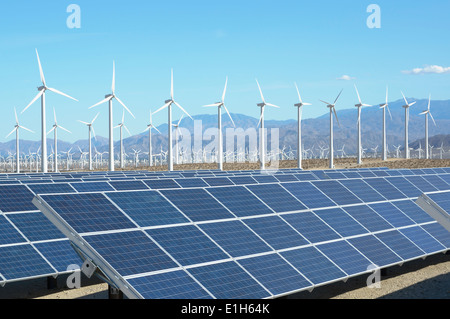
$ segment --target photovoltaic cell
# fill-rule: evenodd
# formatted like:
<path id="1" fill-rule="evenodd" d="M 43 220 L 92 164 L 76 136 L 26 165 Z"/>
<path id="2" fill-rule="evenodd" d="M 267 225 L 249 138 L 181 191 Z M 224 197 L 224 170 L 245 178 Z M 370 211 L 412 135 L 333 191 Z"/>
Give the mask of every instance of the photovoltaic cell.
<path id="1" fill-rule="evenodd" d="M 82 237 L 121 275 L 124 276 L 174 268 L 178 265 L 166 254 L 149 238 L 142 231 L 132 231 L 130 232 L 122 232 L 97 235 L 91 235 Z"/>
<path id="2" fill-rule="evenodd" d="M 300 173 L 298 174 L 294 174 L 295 177 L 300 181 L 307 181 L 318 180 L 318 179 L 314 174 L 310 173 Z"/>
<path id="3" fill-rule="evenodd" d="M 310 244 L 296 231 L 279 217 L 277 216 L 272 216 L 268 217 L 247 219 L 243 221 L 247 225 L 269 244 L 272 247 L 277 250 Z"/>
<path id="4" fill-rule="evenodd" d="M 13 226 L 5 217 L 0 215 L 0 245 L 5 245 L 9 244 L 25 242 L 26 241 L 24 238 Z"/>
<path id="5" fill-rule="evenodd" d="M 229 222 L 210 223 L 199 225 L 199 227 L 204 231 L 220 246 L 233 257 L 237 257 L 265 252 L 272 250 L 268 246 L 240 221 L 231 221 Z"/>
<path id="6" fill-rule="evenodd" d="M 346 276 L 341 270 L 314 247 L 308 247 L 299 249 L 282 252 L 281 255 L 285 258 L 315 285 L 331 281 L 333 281 Z"/>
<path id="7" fill-rule="evenodd" d="M 238 260 L 238 262 L 265 287 L 274 295 L 279 295 L 311 286 L 311 283 L 277 254 L 271 254 L 247 259 Z"/>
<path id="8" fill-rule="evenodd" d="M 31 211 L 35 211 L 36 207 L 31 203 L 35 195 L 24 185 L 9 185 L 7 186 L 0 186 L 0 210 L 3 212 L 14 212 Z"/>
<path id="9" fill-rule="evenodd" d="M 360 252 L 368 258 L 376 265 L 380 267 L 396 263 L 401 261 L 401 259 L 385 245 L 380 241 L 372 235 L 367 236 L 348 239 L 348 242 L 356 248 Z"/>
<path id="10" fill-rule="evenodd" d="M 414 244 L 408 239 L 399 232 L 395 230 L 393 231 L 385 232 L 374 235 L 380 240 L 387 246 L 392 249 L 395 253 L 405 260 L 416 258 L 425 254 L 425 253 Z"/>
<path id="11" fill-rule="evenodd" d="M 428 194 L 426 195 L 433 201 L 440 207 L 445 211 L 450 214 L 450 192 L 446 192 L 442 193 Z"/>
<path id="12" fill-rule="evenodd" d="M 417 246 L 428 254 L 444 250 L 447 249 L 443 245 L 431 236 L 428 233 L 418 226 L 416 227 L 407 228 L 399 230 L 399 231 L 417 245 Z"/>
<path id="13" fill-rule="evenodd" d="M 228 211 L 208 193 L 203 189 L 181 189 L 179 190 L 161 190 L 161 193 L 167 198 L 194 222 L 209 220 L 211 220 L 234 218 L 234 216 Z"/>
<path id="14" fill-rule="evenodd" d="M 367 184 L 361 179 L 352 179 L 350 180 L 340 180 L 339 182 L 360 198 L 360 199 L 366 203 L 372 202 L 385 201 L 386 199 L 377 192 L 371 187 Z"/>
<path id="15" fill-rule="evenodd" d="M 423 192 L 415 186 L 405 178 L 400 176 L 398 177 L 392 177 L 386 178 L 387 181 L 393 185 L 403 193 L 409 197 L 411 198 L 415 197 L 419 197 Z"/>
<path id="16" fill-rule="evenodd" d="M 196 268 L 192 268 L 188 270 L 200 283 L 218 299 L 260 299 L 269 297 L 271 295 L 239 266 L 234 262 L 224 262 L 226 263 L 215 264 Z"/>
<path id="17" fill-rule="evenodd" d="M 298 179 L 292 174 L 277 174 L 273 176 L 280 182 L 285 182 L 298 181 Z"/>
<path id="18" fill-rule="evenodd" d="M 178 210 L 156 191 L 138 191 L 134 192 L 118 192 L 108 193 L 107 196 L 140 226 L 143 227 L 184 223 L 189 222 L 189 220 L 181 214 Z"/>
<path id="19" fill-rule="evenodd" d="M 150 180 L 144 180 L 144 183 L 148 185 L 151 189 L 163 189 L 180 188 L 180 186 L 172 179 L 154 179 L 152 180 L 148 179 Z"/>
<path id="20" fill-rule="evenodd" d="M 335 202 L 340 205 L 354 204 L 361 203 L 361 200 L 359 199 L 344 187 L 336 181 L 316 181 L 311 183 L 318 188 Z"/>
<path id="21" fill-rule="evenodd" d="M 109 184 L 114 187 L 117 191 L 128 190 L 146 190 L 149 188 L 141 181 L 110 181 Z"/>
<path id="22" fill-rule="evenodd" d="M 435 220 L 429 216 L 426 212 L 411 200 L 406 200 L 402 201 L 396 201 L 392 202 L 392 204 L 402 211 L 402 212 L 414 221 L 419 224 L 422 223 L 434 221 Z"/>
<path id="23" fill-rule="evenodd" d="M 389 200 L 398 199 L 402 199 L 406 197 L 403 193 L 402 193 L 385 179 L 383 178 L 373 178 L 369 179 L 365 179 L 366 184 L 367 183 L 373 188 L 387 199 Z"/>
<path id="24" fill-rule="evenodd" d="M 67 272 L 70 265 L 76 265 L 81 266 L 84 261 L 79 257 L 73 248 L 68 240 L 60 240 L 58 241 L 53 241 L 38 243 L 34 244 L 37 250 L 39 250 L 46 259 L 55 267 L 58 272 Z"/>
<path id="25" fill-rule="evenodd" d="M 370 204 L 369 207 L 371 208 L 395 227 L 401 227 L 411 225 L 415 223 L 397 208 L 389 202 L 384 202 L 386 203 Z"/>
<path id="26" fill-rule="evenodd" d="M 129 284 L 135 288 L 145 299 L 211 299 L 212 297 L 197 283 L 185 272 L 181 270 L 170 272 L 135 278 L 128 279 Z"/>
<path id="27" fill-rule="evenodd" d="M 394 227 L 388 223 L 376 213 L 366 205 L 359 205 L 357 206 L 353 206 L 342 208 L 361 224 L 371 232 L 374 232 L 392 228 Z"/>
<path id="28" fill-rule="evenodd" d="M 318 210 L 313 212 L 321 219 L 343 237 L 348 237 L 361 234 L 367 233 L 367 230 L 351 217 L 341 208 L 334 208 L 332 209 Z"/>
<path id="29" fill-rule="evenodd" d="M 71 183 L 72 186 L 79 192 L 97 192 L 110 191 L 114 191 L 114 189 L 107 183 L 109 182 L 83 182 L 79 183 Z"/>
<path id="30" fill-rule="evenodd" d="M 230 176 L 229 179 L 236 185 L 242 185 L 253 184 L 257 184 L 257 182 L 250 176 Z"/>
<path id="31" fill-rule="evenodd" d="M 433 186 L 420 176 L 406 176 L 405 178 L 413 184 L 423 192 L 433 192 L 439 190 Z"/>
<path id="32" fill-rule="evenodd" d="M 279 181 L 274 177 L 275 176 L 270 175 L 254 175 L 253 177 L 259 184 L 270 183 L 275 183 Z"/>
<path id="33" fill-rule="evenodd" d="M 211 186 L 222 186 L 235 185 L 226 177 L 212 177 L 210 178 L 203 178 L 203 180 Z"/>
<path id="34" fill-rule="evenodd" d="M 145 231 L 159 244 L 174 258 L 183 266 L 209 262 L 229 258 L 221 249 L 196 227 L 192 225 L 187 225 L 189 226 L 170 227 L 148 230 Z"/>
<path id="35" fill-rule="evenodd" d="M 271 208 L 276 212 L 285 212 L 303 210 L 307 208 L 294 197 L 290 194 L 278 184 L 264 184 L 260 185 L 251 185 L 245 186 L 259 198 L 263 201 Z"/>
<path id="36" fill-rule="evenodd" d="M 319 190 L 314 186 L 310 183 L 306 182 L 301 183 L 289 183 L 283 184 L 284 189 L 285 188 L 294 196 L 310 209 L 325 207 L 332 207 L 337 205 Z"/>
<path id="37" fill-rule="evenodd" d="M 308 240 L 312 243 L 324 242 L 330 240 L 338 239 L 341 237 L 333 229 L 328 226 L 323 222 L 315 215 L 311 212 L 305 212 L 301 213 L 297 213 L 293 214 L 283 215 L 283 219 L 284 219 L 301 234 Z"/>
<path id="38" fill-rule="evenodd" d="M 56 184 L 41 184 L 29 185 L 28 187 L 36 194 L 43 194 L 62 193 L 76 193 L 76 190 L 71 187 L 70 184 L 66 183 L 60 183 Z"/>
<path id="39" fill-rule="evenodd" d="M 450 248 L 450 232 L 445 229 L 441 224 L 437 223 L 431 223 L 433 224 L 422 225 L 421 227 L 432 236 L 436 239 L 443 245 L 447 248 Z"/>
<path id="40" fill-rule="evenodd" d="M 450 185 L 449 185 L 445 182 L 437 175 L 425 175 L 421 177 L 426 180 L 426 181 L 437 189 L 442 191 L 450 189 Z"/>
<path id="41" fill-rule="evenodd" d="M 30 241 L 38 241 L 56 239 L 65 237 L 57 228 L 53 223 L 40 212 L 34 212 L 30 213 L 25 213 L 9 214 L 8 217 L 11 221 Z"/>
<path id="42" fill-rule="evenodd" d="M 65 220 L 79 233 L 112 230 L 118 229 L 135 228 L 135 225 L 116 208 L 103 194 L 97 193 L 84 193 L 82 194 L 45 195 L 41 196 L 50 206 L 57 210 L 58 214 Z"/>

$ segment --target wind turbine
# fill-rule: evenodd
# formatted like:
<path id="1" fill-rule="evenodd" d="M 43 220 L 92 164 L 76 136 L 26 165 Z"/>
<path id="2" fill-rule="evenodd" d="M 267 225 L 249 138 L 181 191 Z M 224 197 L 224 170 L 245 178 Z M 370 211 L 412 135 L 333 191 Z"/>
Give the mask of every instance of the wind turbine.
<path id="1" fill-rule="evenodd" d="M 58 125 L 56 117 L 56 113 L 54 107 L 53 110 L 55 123 L 53 126 L 53 127 L 47 134 L 47 135 L 54 131 L 54 172 L 58 172 L 58 164 L 57 153 L 58 155 L 57 148 L 57 129 L 59 128 L 71 134 L 71 132 L 60 125 Z"/>
<path id="2" fill-rule="evenodd" d="M 175 164 L 179 165 L 179 134 L 180 132 L 179 127 L 181 122 L 183 118 L 183 115 L 182 115 L 179 120 L 177 124 L 172 124 L 172 125 L 175 129 L 175 142 L 176 140 L 175 149 Z"/>
<path id="3" fill-rule="evenodd" d="M 320 100 L 323 103 L 327 104 L 327 106 L 330 110 L 330 140 L 329 161 L 329 165 L 330 169 L 334 169 L 334 163 L 333 134 L 333 112 L 339 126 L 340 126 L 339 122 L 335 108 L 335 106 L 343 90 L 341 90 L 339 94 L 335 100 L 333 104 Z"/>
<path id="4" fill-rule="evenodd" d="M 148 130 L 149 132 L 149 166 L 152 166 L 153 162 L 152 155 L 152 131 L 151 133 L 152 128 L 156 130 L 160 135 L 161 133 L 152 123 L 152 113 L 150 109 L 150 122 L 147 126 L 147 127 L 144 131 L 144 132 Z"/>
<path id="5" fill-rule="evenodd" d="M 16 108 L 14 108 L 15 117 L 16 121 L 16 125 L 15 125 L 13 130 L 6 136 L 6 138 L 10 136 L 15 130 L 16 134 L 16 173 L 20 173 L 20 168 L 19 147 L 19 129 L 21 128 L 26 130 L 32 133 L 35 133 L 29 129 L 25 127 L 20 125 L 18 119 L 17 115 Z"/>
<path id="6" fill-rule="evenodd" d="M 168 109 L 168 155 L 167 159 L 168 165 L 168 170 L 173 172 L 172 144 L 173 146 L 172 135 L 172 111 L 171 113 L 172 107 L 171 109 L 172 104 L 174 104 L 179 108 L 192 119 L 192 118 L 174 99 L 173 78 L 173 68 L 171 71 L 171 86 L 170 99 L 166 100 L 164 105 L 159 109 L 152 114 L 155 114 L 167 107 Z"/>
<path id="7" fill-rule="evenodd" d="M 428 115 L 430 115 L 431 119 L 432 119 L 435 126 L 437 126 L 435 121 L 432 115 L 430 110 L 431 102 L 431 95 L 430 93 L 428 104 L 428 109 L 419 114 L 421 115 L 425 115 L 425 153 L 426 159 L 429 159 L 429 147 L 428 128 Z"/>
<path id="8" fill-rule="evenodd" d="M 263 170 L 265 169 L 265 154 L 266 156 L 265 147 L 265 141 L 264 120 L 264 114 L 265 106 L 269 106 L 277 108 L 279 108 L 280 107 L 273 104 L 267 103 L 266 103 L 260 86 L 258 81 L 256 80 L 259 90 L 261 96 L 262 102 L 257 104 L 257 106 L 261 108 L 261 114 L 257 127 L 261 126 L 260 127 L 260 158 L 260 169 Z"/>
<path id="9" fill-rule="evenodd" d="M 113 61 L 113 69 L 112 88 L 111 86 L 112 93 L 105 96 L 105 99 L 90 107 L 89 109 L 109 101 L 109 170 L 114 172 L 114 152 L 113 129 L 113 116 L 112 99 L 116 99 L 123 107 L 125 109 L 135 118 L 131 112 L 119 98 L 115 94 L 115 64 Z"/>
<path id="10" fill-rule="evenodd" d="M 388 111 L 391 119 L 392 121 L 392 117 L 388 104 L 388 86 L 386 89 L 386 100 L 384 104 L 380 104 L 380 108 L 383 109 L 383 125 L 382 152 L 382 159 L 383 161 L 387 161 L 387 145 L 386 126 L 386 108 Z"/>
<path id="11" fill-rule="evenodd" d="M 298 103 L 293 106 L 297 107 L 298 111 L 298 136 L 297 143 L 298 163 L 298 168 L 302 170 L 302 140 L 301 131 L 302 111 L 302 107 L 312 105 L 312 104 L 303 102 L 298 88 L 297 83 L 294 83 L 296 88 L 299 100 L 299 103 Z"/>
<path id="12" fill-rule="evenodd" d="M 78 122 L 79 122 L 88 126 L 88 132 L 89 150 L 89 170 L 93 170 L 92 155 L 92 144 L 91 131 L 95 139 L 96 139 L 95 131 L 93 125 L 93 124 L 99 115 L 101 113 L 97 113 L 97 114 L 90 123 L 78 120 Z"/>
<path id="13" fill-rule="evenodd" d="M 40 75 L 42 86 L 38 87 L 39 92 L 35 97 L 24 109 L 21 113 L 25 112 L 37 99 L 41 98 L 41 150 L 42 154 L 41 159 L 42 172 L 46 173 L 48 172 L 47 163 L 47 146 L 46 133 L 47 135 L 46 128 L 46 115 L 45 108 L 46 110 L 45 98 L 45 94 L 47 90 L 51 91 L 57 94 L 64 96 L 73 100 L 78 101 L 78 100 L 72 97 L 53 88 L 47 86 L 38 53 L 36 48 L 36 53 L 39 67 Z"/>
<path id="14" fill-rule="evenodd" d="M 223 142 L 222 121 L 221 108 L 223 106 L 229 117 L 234 127 L 235 127 L 235 124 L 229 112 L 224 103 L 225 96 L 227 87 L 228 77 L 226 77 L 226 80 L 224 90 L 222 96 L 221 102 L 213 103 L 215 104 L 206 105 L 203 107 L 211 107 L 215 106 L 218 107 L 218 148 L 217 146 L 218 152 L 217 156 L 218 158 L 217 162 L 218 164 L 218 168 L 219 170 L 223 170 Z"/>
<path id="15" fill-rule="evenodd" d="M 364 105 L 364 107 L 369 107 L 372 105 L 364 104 L 362 102 L 357 88 L 354 84 L 358 99 L 359 103 L 354 106 L 357 107 L 358 111 L 357 126 L 358 133 L 357 138 L 357 164 L 360 165 L 362 164 L 362 156 L 361 131 L 361 109 Z"/>
<path id="16" fill-rule="evenodd" d="M 125 126 L 124 122 L 125 110 L 123 110 L 123 114 L 121 123 L 114 127 L 115 128 L 119 127 L 120 129 L 120 168 L 124 169 L 124 160 L 123 143 L 123 139 L 122 128 L 125 128 L 129 135 L 131 136 L 131 134 L 127 127 Z"/>
<path id="17" fill-rule="evenodd" d="M 407 104 L 403 105 L 403 107 L 405 110 L 405 159 L 409 159 L 410 157 L 410 153 L 408 140 L 408 136 L 409 108 L 413 105 L 417 103 L 415 102 L 409 103 L 403 93 L 404 92 L 401 92 L 405 102 Z"/>

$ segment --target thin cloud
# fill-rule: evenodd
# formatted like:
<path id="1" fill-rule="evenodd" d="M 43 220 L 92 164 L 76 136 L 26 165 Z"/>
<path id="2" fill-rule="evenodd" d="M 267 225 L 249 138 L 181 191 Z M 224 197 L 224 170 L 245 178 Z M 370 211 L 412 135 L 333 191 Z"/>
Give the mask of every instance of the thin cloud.
<path id="1" fill-rule="evenodd" d="M 402 71 L 403 74 L 424 75 L 422 74 L 446 74 L 450 73 L 450 67 L 446 67 L 435 65 L 428 65 L 422 68 L 416 68 L 412 70 L 410 70 Z"/>
<path id="2" fill-rule="evenodd" d="M 348 75 L 344 75 L 338 78 L 337 79 L 337 80 L 348 81 L 354 80 L 357 78 L 353 77 L 352 77 Z"/>

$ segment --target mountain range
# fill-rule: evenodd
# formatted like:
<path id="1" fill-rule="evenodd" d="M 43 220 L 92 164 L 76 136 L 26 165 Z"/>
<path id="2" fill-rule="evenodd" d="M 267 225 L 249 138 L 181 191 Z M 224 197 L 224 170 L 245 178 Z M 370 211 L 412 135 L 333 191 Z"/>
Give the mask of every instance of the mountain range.
<path id="1" fill-rule="evenodd" d="M 337 113 L 340 126 L 334 119 L 334 144 L 336 149 L 341 149 L 345 144 L 345 151 L 347 155 L 356 153 L 357 115 L 357 107 L 350 109 L 341 110 Z M 431 101 L 431 112 L 436 122 L 436 127 L 430 117 L 429 128 L 430 144 L 439 148 L 443 142 L 445 148 L 450 148 L 450 100 L 440 101 Z M 363 148 L 370 150 L 378 146 L 380 152 L 382 137 L 382 112 L 378 106 L 364 107 L 361 114 Z M 322 146 L 329 147 L 329 113 L 317 118 L 311 119 L 303 119 L 302 124 L 302 137 L 304 149 L 315 148 Z M 404 125 L 405 117 L 402 99 L 389 103 L 389 107 L 392 117 L 387 114 L 387 139 L 390 150 L 394 151 L 394 145 L 404 145 Z M 410 147 L 417 148 L 424 143 L 425 130 L 424 116 L 418 114 L 427 109 L 428 100 L 420 99 L 415 105 L 410 108 L 409 135 Z M 296 149 L 297 131 L 297 119 L 290 119 L 285 121 L 265 120 L 265 126 L 269 132 L 268 138 L 270 142 L 270 129 L 279 128 L 279 146 Z M 195 129 L 201 128 L 202 133 L 214 133 L 213 128 L 217 128 L 217 115 L 203 115 L 193 116 L 193 120 L 185 117 L 181 121 L 179 126 L 193 134 Z M 132 153 L 133 149 L 148 153 L 148 133 L 144 133 L 124 138 L 123 142 L 126 153 Z M 154 154 L 167 149 L 167 124 L 163 124 L 157 127 L 162 134 L 153 131 L 152 144 Z M 256 127 L 260 119 L 240 114 L 232 113 L 231 115 L 237 128 L 245 130 Z M 87 152 L 88 146 L 88 140 L 79 140 L 74 143 L 70 143 L 58 140 L 58 152 L 66 152 L 70 149 L 76 154 L 80 154 L 79 148 Z M 20 140 L 21 153 L 36 152 L 40 145 L 40 141 L 34 141 Z M 93 144 L 99 152 L 108 152 L 108 139 L 100 136 L 93 140 Z M 5 155 L 9 152 L 15 153 L 15 139 L 4 143 L 0 143 L 0 154 Z M 226 138 L 226 128 L 233 128 L 232 123 L 225 113 L 222 119 L 224 138 Z M 48 153 L 51 154 L 53 140 L 48 138 Z M 115 141 L 115 151 L 119 152 L 119 141 Z M 210 143 L 211 139 L 203 141 L 203 146 Z M 248 146 L 248 139 L 245 145 Z"/>

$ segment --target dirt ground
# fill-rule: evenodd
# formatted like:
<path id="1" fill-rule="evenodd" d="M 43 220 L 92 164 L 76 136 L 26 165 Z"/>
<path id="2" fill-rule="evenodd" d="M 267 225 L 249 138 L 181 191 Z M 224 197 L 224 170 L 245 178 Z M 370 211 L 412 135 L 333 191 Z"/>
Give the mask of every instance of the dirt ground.
<path id="1" fill-rule="evenodd" d="M 351 278 L 346 282 L 338 282 L 333 284 L 315 288 L 312 292 L 305 291 L 286 297 L 285 299 L 430 299 L 450 299 L 450 255 L 438 254 L 419 260 L 412 261 L 400 266 L 391 267 L 381 278 L 380 288 L 368 288 L 366 284 L 368 275 Z M 0 290 L 0 299 L 108 299 L 108 285 L 95 278 L 89 279 L 82 275 L 81 289 L 69 289 L 65 287 L 67 275 L 57 278 L 58 288 L 47 290 L 47 279 L 43 278 L 8 284 Z M 417 160 L 391 159 L 385 162 L 378 159 L 365 159 L 363 165 L 358 166 L 355 159 L 335 159 L 336 168 L 370 167 L 409 168 L 450 167 L 450 160 Z M 259 169 L 259 163 L 224 163 L 224 170 L 238 170 Z M 328 169 L 328 160 L 304 160 L 303 169 Z M 216 169 L 216 164 L 186 164 L 174 166 L 174 170 L 205 169 Z M 297 165 L 296 161 L 283 161 L 279 163 L 279 168 L 293 168 Z M 166 170 L 165 166 L 160 167 L 152 167 L 151 170 Z"/>

